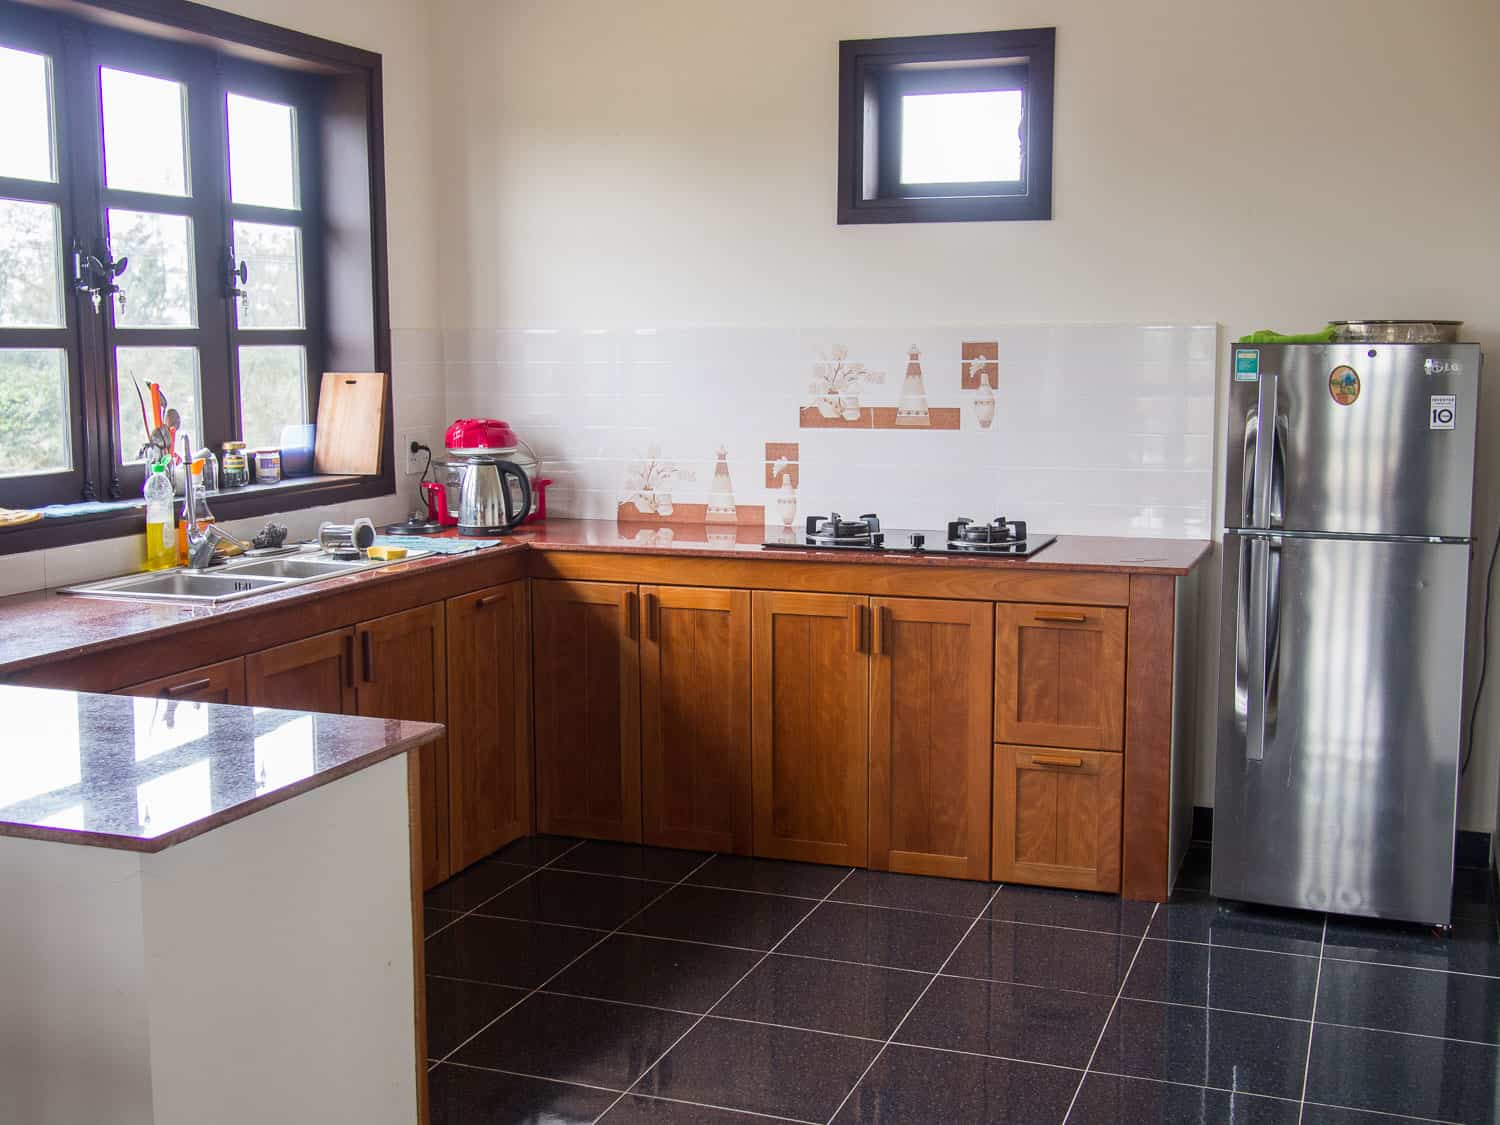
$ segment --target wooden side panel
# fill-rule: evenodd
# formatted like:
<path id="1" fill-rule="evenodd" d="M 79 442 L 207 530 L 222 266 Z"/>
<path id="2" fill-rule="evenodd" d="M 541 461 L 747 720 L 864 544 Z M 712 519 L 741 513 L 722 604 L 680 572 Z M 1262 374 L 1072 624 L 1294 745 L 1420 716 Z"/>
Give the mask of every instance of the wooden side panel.
<path id="1" fill-rule="evenodd" d="M 747 591 L 666 587 L 642 588 L 641 692 L 643 833 L 646 844 L 750 854 L 752 843 L 750 595 Z"/>
<path id="2" fill-rule="evenodd" d="M 142 696 L 154 696 L 176 701 L 233 704 L 245 704 L 245 674 L 244 659 L 235 658 L 119 689 L 115 694 Z"/>
<path id="3" fill-rule="evenodd" d="M 991 723 L 993 676 L 993 607 L 986 603 L 900 599 L 873 599 L 874 651 L 870 730 L 870 866 L 877 869 L 986 880 L 990 870 Z"/>
<path id="4" fill-rule="evenodd" d="M 996 616 L 996 700 L 994 735 L 995 741 L 1089 749 L 1120 750 L 1123 745 L 1126 651 L 1126 611 L 1107 607 L 1000 604 Z"/>
<path id="5" fill-rule="evenodd" d="M 530 831 L 532 806 L 527 681 L 529 658 L 526 582 L 515 581 L 449 599 L 446 606 L 448 684 L 448 794 L 451 870 L 459 871 Z"/>
<path id="6" fill-rule="evenodd" d="M 1122 759 L 1119 754 L 1032 747 L 995 746 L 993 879 L 1111 893 L 1120 888 Z"/>
<path id="7" fill-rule="evenodd" d="M 640 680 L 638 642 L 638 590 L 629 584 L 537 580 L 532 586 L 533 638 L 533 685 L 538 831 L 634 842 L 641 841 Z"/>
<path id="8" fill-rule="evenodd" d="M 250 654 L 245 659 L 246 700 L 254 706 L 332 713 L 352 713 L 357 709 L 353 629 L 340 629 Z"/>
<path id="9" fill-rule="evenodd" d="M 760 856 L 862 866 L 867 862 L 867 744 L 870 659 L 866 634 L 867 601 L 864 597 L 755 591 L 753 595 L 752 729 L 754 749 L 754 852 Z"/>
<path id="10" fill-rule="evenodd" d="M 1172 577 L 1136 575 L 1131 578 L 1130 629 L 1127 674 L 1127 701 L 1125 737 L 1124 864 L 1121 893 L 1127 898 L 1162 901 L 1169 897 L 1171 878 L 1170 841 L 1175 610 L 1175 581 Z"/>
<path id="11" fill-rule="evenodd" d="M 355 627 L 357 669 L 356 713 L 367 716 L 436 722 L 447 722 L 445 617 L 443 604 L 434 603 L 382 617 Z M 431 887 L 449 875 L 447 752 L 446 738 L 417 750 L 420 782 L 419 800 L 423 839 L 423 886 Z"/>

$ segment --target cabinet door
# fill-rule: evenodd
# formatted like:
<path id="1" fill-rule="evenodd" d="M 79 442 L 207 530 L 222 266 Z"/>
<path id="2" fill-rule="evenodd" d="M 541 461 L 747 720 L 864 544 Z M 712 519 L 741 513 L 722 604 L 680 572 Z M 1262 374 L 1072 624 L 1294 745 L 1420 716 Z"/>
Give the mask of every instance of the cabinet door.
<path id="1" fill-rule="evenodd" d="M 638 641 L 639 595 L 633 584 L 540 580 L 532 584 L 534 666 L 533 683 L 538 831 L 632 842 L 641 841 L 640 683 Z"/>
<path id="2" fill-rule="evenodd" d="M 530 763 L 527 599 L 524 581 L 516 581 L 450 599 L 446 605 L 448 697 L 448 794 L 451 870 L 458 871 L 530 831 L 532 806 Z"/>
<path id="3" fill-rule="evenodd" d="M 869 604 L 865 597 L 756 591 L 753 595 L 752 717 L 754 780 L 754 850 L 759 856 L 861 866 L 867 861 L 869 651 L 867 639 Z"/>
<path id="4" fill-rule="evenodd" d="M 246 700 L 243 658 L 236 658 L 140 683 L 118 690 L 115 694 L 158 697 L 178 701 L 230 704 L 244 704 Z"/>
<path id="5" fill-rule="evenodd" d="M 875 869 L 984 880 L 990 873 L 991 724 L 993 672 L 993 607 L 987 603 L 876 598 L 872 600 L 874 653 L 870 730 L 870 866 Z"/>
<path id="6" fill-rule="evenodd" d="M 1001 604 L 997 608 L 995 741 L 1087 749 L 1120 750 L 1123 743 L 1126 610 L 1085 606 Z"/>
<path id="7" fill-rule="evenodd" d="M 445 723 L 447 715 L 444 606 L 439 602 L 362 623 L 355 628 L 357 671 L 357 713 L 365 716 Z M 419 793 L 415 795 L 421 809 L 423 884 L 427 888 L 446 878 L 449 872 L 446 739 L 442 739 L 418 749 Z"/>
<path id="8" fill-rule="evenodd" d="M 353 713 L 356 708 L 354 633 L 353 629 L 341 629 L 307 638 L 251 654 L 245 658 L 246 697 L 250 705 L 328 713 Z"/>
<path id="9" fill-rule="evenodd" d="M 750 854 L 752 838 L 750 715 L 750 594 L 743 590 L 642 587 L 643 616 L 641 702 L 644 842 L 654 845 Z"/>
<path id="10" fill-rule="evenodd" d="M 1006 746 L 995 747 L 994 848 L 993 879 L 1093 891 L 1118 892 L 1120 884 L 1122 760 L 1121 754 Z"/>

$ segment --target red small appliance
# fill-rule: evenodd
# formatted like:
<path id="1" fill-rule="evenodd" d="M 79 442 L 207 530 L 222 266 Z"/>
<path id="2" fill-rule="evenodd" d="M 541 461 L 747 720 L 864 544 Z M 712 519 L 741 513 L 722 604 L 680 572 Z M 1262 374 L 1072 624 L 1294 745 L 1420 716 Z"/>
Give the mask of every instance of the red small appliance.
<path id="1" fill-rule="evenodd" d="M 522 523 L 546 520 L 546 489 L 553 481 L 540 475 L 540 461 L 529 445 L 519 438 L 506 421 L 486 418 L 461 418 L 452 423 L 445 433 L 444 444 L 448 456 L 455 459 L 480 457 L 510 460 L 520 465 L 530 478 L 535 506 Z M 429 515 L 440 520 L 444 527 L 456 525 L 458 519 L 443 497 L 426 491 Z M 438 507 L 438 515 L 432 515 L 434 502 Z"/>

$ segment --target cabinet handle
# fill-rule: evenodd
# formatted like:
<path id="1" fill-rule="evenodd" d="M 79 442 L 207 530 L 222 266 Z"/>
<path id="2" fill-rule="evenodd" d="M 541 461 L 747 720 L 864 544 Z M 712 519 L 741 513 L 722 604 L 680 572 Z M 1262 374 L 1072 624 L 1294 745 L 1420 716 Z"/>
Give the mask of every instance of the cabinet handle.
<path id="1" fill-rule="evenodd" d="M 1041 755 L 1033 755 L 1030 760 L 1033 765 L 1069 768 L 1079 768 L 1085 764 L 1081 757 L 1071 756 Z"/>
<path id="2" fill-rule="evenodd" d="M 637 639 L 639 631 L 639 595 L 633 590 L 626 593 L 626 629 L 627 637 L 631 639 Z"/>
<path id="3" fill-rule="evenodd" d="M 346 684 L 351 689 L 356 687 L 355 658 L 354 649 L 354 638 L 352 632 L 344 637 L 344 663 Z"/>
<path id="4" fill-rule="evenodd" d="M 863 615 L 864 606 L 857 603 L 850 605 L 849 623 L 852 647 L 852 652 L 861 653 L 865 652 L 864 645 L 863 626 L 864 622 Z"/>
<path id="5" fill-rule="evenodd" d="M 504 595 L 501 593 L 493 593 L 481 597 L 476 600 L 475 605 L 476 609 L 483 609 L 498 602 Z"/>
<path id="6" fill-rule="evenodd" d="M 190 694 L 211 687 L 212 682 L 210 678 L 206 677 L 169 686 L 162 689 L 161 695 L 165 697 L 177 697 Z"/>
<path id="7" fill-rule="evenodd" d="M 886 608 L 877 606 L 873 610 L 873 648 L 876 655 L 886 655 L 888 646 Z"/>
<path id="8" fill-rule="evenodd" d="M 1049 611 L 1036 611 L 1033 618 L 1038 621 L 1064 623 L 1074 623 L 1078 624 L 1085 623 L 1088 619 L 1087 614 L 1075 612 Z"/>
<path id="9" fill-rule="evenodd" d="M 659 629 L 660 599 L 654 594 L 647 593 L 645 597 L 645 626 L 647 638 L 653 642 L 658 639 Z"/>
<path id="10" fill-rule="evenodd" d="M 365 631 L 360 634 L 361 648 L 362 677 L 365 683 L 373 683 L 375 678 L 373 645 L 371 632 Z"/>

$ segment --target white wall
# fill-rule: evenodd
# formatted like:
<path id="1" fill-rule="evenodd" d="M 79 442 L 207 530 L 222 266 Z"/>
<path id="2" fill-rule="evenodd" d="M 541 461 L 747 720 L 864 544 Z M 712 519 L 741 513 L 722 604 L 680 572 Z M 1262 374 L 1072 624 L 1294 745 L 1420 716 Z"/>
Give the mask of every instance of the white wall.
<path id="1" fill-rule="evenodd" d="M 1458 317 L 1500 364 L 1500 313 L 1495 298 L 1500 180 L 1500 7 L 1488 0 L 1348 0 L 1232 2 L 1069 0 L 774 0 L 742 5 L 720 0 L 435 0 L 434 83 L 442 325 L 454 364 L 467 362 L 466 342 L 503 330 L 555 326 L 1057 323 L 1221 323 L 1224 341 L 1256 328 L 1311 330 L 1336 317 Z M 1035 26 L 1058 26 L 1054 218 L 1053 222 L 840 227 L 834 224 L 837 44 L 840 39 Z M 1463 787 L 1462 824 L 1485 830 L 1495 821 L 1497 691 L 1486 698 L 1476 758 Z M 1498 475 L 1496 441 L 1481 441 L 1480 531 L 1493 536 L 1500 505 L 1485 485 Z M 483 404 L 506 417 L 506 395 L 456 387 L 454 405 Z M 1203 742 L 1197 801 L 1212 801 L 1211 761 Z M 1486 436 L 1500 432 L 1500 402 L 1490 395 L 1482 424 Z M 1207 666 L 1218 640 L 1209 626 L 1200 658 Z M 754 380 L 756 372 L 726 366 L 722 378 Z"/>

